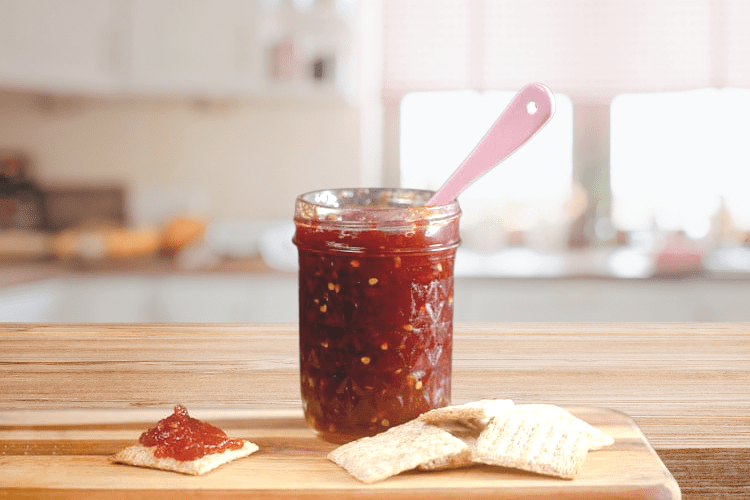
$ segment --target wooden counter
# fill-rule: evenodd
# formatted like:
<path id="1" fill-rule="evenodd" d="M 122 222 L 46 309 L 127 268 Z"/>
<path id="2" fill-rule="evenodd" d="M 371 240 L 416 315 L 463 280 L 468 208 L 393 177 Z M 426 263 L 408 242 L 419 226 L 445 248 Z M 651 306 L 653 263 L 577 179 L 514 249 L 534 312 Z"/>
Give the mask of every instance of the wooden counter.
<path id="1" fill-rule="evenodd" d="M 683 498 L 748 498 L 750 494 L 750 324 L 460 324 L 455 326 L 453 384 L 454 404 L 484 398 L 510 398 L 518 402 L 547 402 L 561 405 L 603 407 L 627 413 L 634 419 L 680 485 Z M 297 339 L 295 324 L 155 324 L 63 325 L 7 324 L 0 326 L 0 426 L 9 427 L 35 421 L 60 422 L 85 409 L 99 409 L 107 415 L 126 415 L 128 410 L 153 408 L 154 416 L 164 414 L 175 403 L 226 414 L 247 410 L 286 412 L 299 410 Z"/>

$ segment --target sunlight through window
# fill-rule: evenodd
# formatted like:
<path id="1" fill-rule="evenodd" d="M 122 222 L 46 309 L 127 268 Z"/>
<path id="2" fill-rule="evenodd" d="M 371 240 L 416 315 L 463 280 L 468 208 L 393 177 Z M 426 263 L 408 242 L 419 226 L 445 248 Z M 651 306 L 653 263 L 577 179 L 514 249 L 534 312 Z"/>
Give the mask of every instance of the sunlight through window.
<path id="1" fill-rule="evenodd" d="M 613 223 L 621 230 L 632 231 L 652 229 L 680 231 L 695 239 L 708 235 L 723 207 L 737 230 L 750 231 L 750 197 L 747 190 L 750 184 L 750 126 L 747 117 L 750 112 L 750 90 L 730 89 L 702 89 L 693 91 L 646 94 L 626 94 L 615 97 L 611 106 L 611 182 L 613 205 Z"/>

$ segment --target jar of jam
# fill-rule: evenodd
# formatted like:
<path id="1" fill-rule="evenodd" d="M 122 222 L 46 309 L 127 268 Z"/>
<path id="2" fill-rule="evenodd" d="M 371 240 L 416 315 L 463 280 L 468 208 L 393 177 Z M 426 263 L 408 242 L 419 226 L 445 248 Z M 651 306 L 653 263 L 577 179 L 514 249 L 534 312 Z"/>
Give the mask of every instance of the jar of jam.
<path id="1" fill-rule="evenodd" d="M 425 206 L 433 192 L 424 190 L 378 188 L 327 190 L 308 193 L 296 198 L 294 242 L 299 252 L 299 326 L 301 393 L 306 421 L 323 438 L 337 444 L 377 433 L 415 418 L 423 412 L 450 404 L 453 312 L 453 272 L 456 248 L 459 244 L 459 207 L 457 202 L 439 206 Z"/>

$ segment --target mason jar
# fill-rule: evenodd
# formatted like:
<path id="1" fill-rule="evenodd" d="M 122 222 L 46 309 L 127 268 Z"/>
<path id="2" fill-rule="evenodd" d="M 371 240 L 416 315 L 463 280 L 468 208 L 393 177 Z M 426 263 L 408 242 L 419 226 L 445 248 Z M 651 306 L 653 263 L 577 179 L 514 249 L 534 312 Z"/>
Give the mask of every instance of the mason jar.
<path id="1" fill-rule="evenodd" d="M 378 188 L 322 190 L 301 195 L 296 200 L 294 241 L 299 253 L 299 330 L 301 393 L 305 417 L 310 426 L 325 440 L 339 443 L 374 434 L 413 419 L 428 410 L 450 404 L 451 382 L 454 270 L 455 253 L 459 243 L 459 205 L 456 201 L 440 206 L 424 206 L 434 193 L 424 190 Z"/>

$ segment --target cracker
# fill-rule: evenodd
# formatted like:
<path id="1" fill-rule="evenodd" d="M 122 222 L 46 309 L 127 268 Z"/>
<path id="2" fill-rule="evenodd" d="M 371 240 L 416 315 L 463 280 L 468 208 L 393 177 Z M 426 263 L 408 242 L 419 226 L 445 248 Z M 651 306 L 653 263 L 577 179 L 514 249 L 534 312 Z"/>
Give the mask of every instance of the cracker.
<path id="1" fill-rule="evenodd" d="M 576 417 L 564 409 L 555 405 L 549 404 L 521 404 L 516 406 L 512 409 L 511 413 L 534 415 L 549 421 L 564 422 L 562 425 L 573 425 L 583 431 L 588 432 L 591 436 L 590 450 L 598 450 L 609 446 L 614 443 L 614 439 L 599 429 Z"/>
<path id="2" fill-rule="evenodd" d="M 562 426 L 558 423 L 516 414 L 505 417 L 493 419 L 479 437 L 474 453 L 474 461 L 481 463 L 512 468 L 570 479 L 578 473 L 587 456 L 591 438 L 589 434 L 574 427 Z"/>
<path id="3" fill-rule="evenodd" d="M 519 405 L 501 415 L 492 418 L 487 427 L 480 435 L 475 446 L 473 460 L 476 462 L 513 468 L 570 479 L 578 474 L 590 450 L 594 448 L 612 444 L 612 438 L 561 408 L 553 405 Z"/>
<path id="4" fill-rule="evenodd" d="M 466 444 L 466 449 L 458 453 L 441 457 L 419 465 L 417 469 L 428 471 L 449 469 L 467 467 L 474 464 L 472 460 L 473 454 L 473 448 L 475 447 L 481 428 L 475 426 L 468 422 L 464 423 L 459 421 L 451 421 L 437 426 L 437 427 L 448 432 Z"/>
<path id="5" fill-rule="evenodd" d="M 465 467 L 480 463 L 514 468 L 569 479 L 578 474 L 590 450 L 612 445 L 614 439 L 558 406 L 546 404 L 530 404 L 514 405 L 511 400 L 482 400 L 477 402 L 431 410 L 412 421 L 370 438 L 364 438 L 342 446 L 329 453 L 328 458 L 345 469 L 362 482 L 373 483 L 407 470 L 416 469 L 429 471 Z"/>
<path id="6" fill-rule="evenodd" d="M 488 419 L 494 416 L 502 413 L 513 407 L 513 401 L 509 399 L 486 399 L 459 405 L 455 405 L 434 409 L 422 414 L 418 417 L 421 421 L 435 425 L 451 420 L 459 420 L 480 422 L 482 426 L 486 425 Z"/>
<path id="7" fill-rule="evenodd" d="M 454 456 L 470 452 L 467 444 L 445 430 L 418 420 L 413 420 L 374 436 L 363 438 L 343 445 L 328 453 L 328 459 L 347 470 L 352 476 L 365 483 L 374 483 L 405 471 L 414 469 L 424 464 L 449 462 Z"/>
<path id="8" fill-rule="evenodd" d="M 226 450 L 221 453 L 213 453 L 194 460 L 186 461 L 180 461 L 170 457 L 158 457 L 154 456 L 155 446 L 147 447 L 140 445 L 135 445 L 122 450 L 109 458 L 112 462 L 176 472 L 191 475 L 201 475 L 233 460 L 251 455 L 259 449 L 257 445 L 249 441 L 243 440 L 243 447 L 236 450 Z"/>
<path id="9" fill-rule="evenodd" d="M 472 465 L 472 451 L 476 444 L 477 439 L 481 431 L 485 428 L 491 417 L 501 414 L 514 405 L 510 399 L 498 399 L 492 400 L 486 399 L 459 405 L 455 405 L 431 410 L 419 416 L 419 420 L 440 427 L 463 441 L 469 449 L 449 457 L 444 457 L 420 465 L 419 470 L 438 470 L 464 467 Z"/>
<path id="10" fill-rule="evenodd" d="M 468 446 L 465 450 L 454 454 L 442 457 L 420 464 L 417 468 L 418 470 L 427 471 L 435 471 L 468 467 L 475 465 L 473 458 L 473 450 Z"/>

